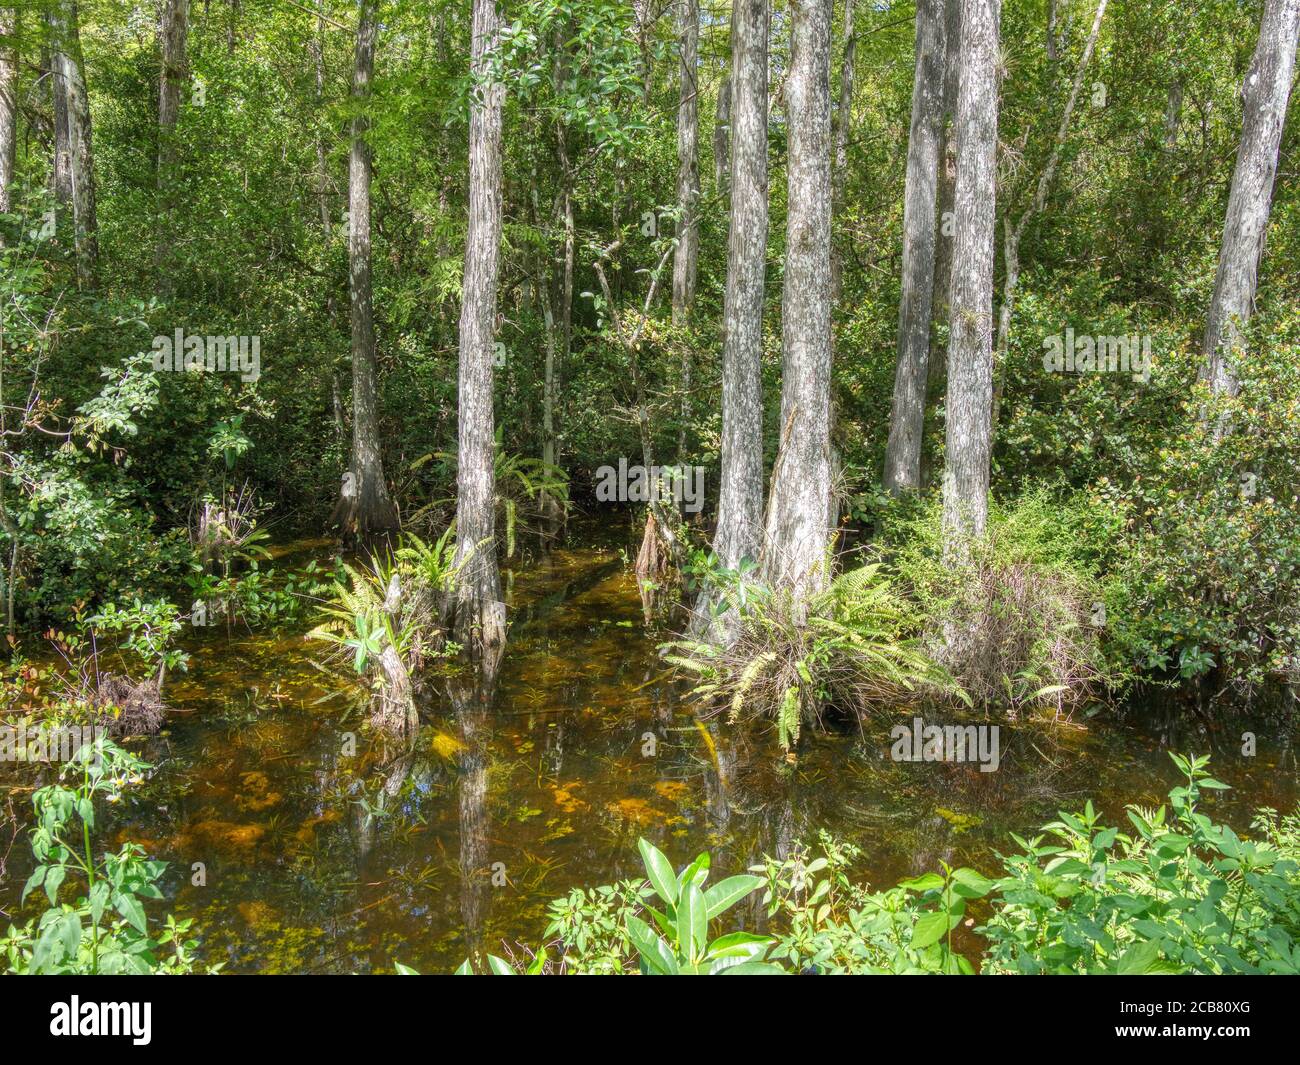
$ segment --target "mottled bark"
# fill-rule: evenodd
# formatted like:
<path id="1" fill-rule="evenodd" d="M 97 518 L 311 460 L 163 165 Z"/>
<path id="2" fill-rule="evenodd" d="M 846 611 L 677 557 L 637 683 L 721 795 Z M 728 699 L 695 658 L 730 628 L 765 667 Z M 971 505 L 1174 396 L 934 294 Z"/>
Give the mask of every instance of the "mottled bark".
<path id="1" fill-rule="evenodd" d="M 700 194 L 698 151 L 698 60 L 699 14 L 698 0 L 681 0 L 679 18 L 679 101 L 677 127 L 677 152 L 678 156 L 676 246 L 674 254 L 672 288 L 672 317 L 675 325 L 683 326 L 688 322 L 695 298 L 699 247 L 698 202 Z M 677 462 L 684 462 L 687 448 L 686 435 L 690 414 L 690 397 L 692 366 L 690 345 L 682 343 L 680 370 L 682 388 L 677 453 Z"/>
<path id="2" fill-rule="evenodd" d="M 936 239 L 936 211 L 946 46 L 944 0 L 917 0 L 915 68 L 905 185 L 901 293 L 898 332 L 898 352 L 888 440 L 883 471 L 883 486 L 892 493 L 919 488 L 929 354 Z"/>
<path id="3" fill-rule="evenodd" d="M 0 8 L 0 213 L 8 213 L 11 208 L 10 188 L 13 180 L 16 155 L 17 117 L 18 53 L 14 40 L 17 28 L 16 8 Z"/>
<path id="4" fill-rule="evenodd" d="M 680 68 L 677 131 L 677 154 L 678 160 L 677 193 L 678 217 L 676 227 L 677 246 L 674 253 L 672 297 L 673 324 L 684 324 L 694 301 L 698 262 L 698 231 L 697 208 L 700 190 L 698 156 L 698 84 L 697 77 L 699 22 L 698 0 L 681 0 L 679 35 Z"/>
<path id="5" fill-rule="evenodd" d="M 92 123 L 86 87 L 76 0 L 57 0 L 48 15 L 51 32 L 51 67 L 56 97 L 56 124 L 61 120 L 63 127 L 56 136 L 56 188 L 71 208 L 78 279 L 84 283 L 92 280 L 98 255 L 95 187 L 93 165 Z"/>
<path id="6" fill-rule="evenodd" d="M 992 378 L 992 311 L 998 98 L 998 65 L 1000 0 L 963 0 L 956 144 L 957 158 L 946 423 L 946 464 L 943 480 L 943 523 L 946 551 L 960 552 L 966 536 L 982 536 L 986 528 L 990 469 Z"/>
<path id="7" fill-rule="evenodd" d="M 728 73 L 719 86 L 715 110 L 715 119 L 712 139 L 713 147 L 714 175 L 715 187 L 719 196 L 725 199 L 730 193 L 730 162 L 729 155 L 731 124 L 731 78 Z"/>
<path id="8" fill-rule="evenodd" d="M 376 353 L 372 302 L 371 195 L 372 161 L 367 136 L 371 125 L 365 111 L 370 101 L 377 27 L 375 0 L 363 0 L 359 9 L 351 96 L 355 112 L 352 120 L 349 159 L 349 233 L 348 237 L 353 406 L 352 446 L 349 473 L 334 516 L 348 538 L 363 540 L 398 528 L 399 520 L 385 483 L 380 442 Z"/>
<path id="9" fill-rule="evenodd" d="M 160 57 L 159 99 L 160 159 L 159 169 L 161 173 L 170 148 L 169 135 L 177 124 L 184 85 L 187 75 L 187 61 L 186 50 L 189 16 L 189 0 L 164 0 L 159 16 L 158 33 Z"/>
<path id="10" fill-rule="evenodd" d="M 1266 0 L 1258 42 L 1243 84 L 1243 125 L 1232 183 L 1212 300 L 1201 350 L 1207 361 L 1203 372 L 1213 392 L 1235 395 L 1240 385 L 1235 364 L 1242 345 L 1243 330 L 1253 313 L 1259 266 L 1263 253 L 1282 133 L 1300 33 L 1300 0 Z"/>
<path id="11" fill-rule="evenodd" d="M 175 156 L 175 132 L 179 117 L 183 89 L 187 76 L 186 48 L 189 17 L 189 0 L 164 0 L 159 14 L 158 35 L 160 62 L 159 89 L 159 138 L 157 160 L 158 207 L 157 230 L 155 241 L 155 266 L 160 290 L 167 290 L 167 263 L 171 237 L 170 219 L 174 206 L 173 190 Z"/>
<path id="12" fill-rule="evenodd" d="M 471 67 L 474 83 L 470 104 L 469 155 L 469 213 L 459 329 L 459 376 L 457 558 L 461 565 L 457 583 L 454 625 L 457 640 L 473 654 L 486 660 L 495 654 L 505 641 L 505 610 L 496 555 L 494 457 L 493 346 L 502 219 L 502 112 L 504 85 L 490 78 L 490 58 L 498 39 L 499 25 L 495 0 L 473 0 Z"/>
<path id="13" fill-rule="evenodd" d="M 785 281 L 782 302 L 783 358 L 781 430 L 768 507 L 762 558 L 764 576 L 770 583 L 791 589 L 799 598 L 825 585 L 828 578 L 827 554 L 831 536 L 830 384 L 831 380 L 831 223 L 830 36 L 832 0 L 791 0 L 791 65 L 785 86 L 789 136 Z"/>
<path id="14" fill-rule="evenodd" d="M 761 365 L 766 246 L 768 229 L 767 92 L 768 9 L 766 0 L 734 0 L 732 11 L 732 74 L 731 201 L 727 278 L 724 299 L 724 328 L 722 401 L 721 484 L 714 549 L 723 565 L 734 569 L 744 558 L 757 559 L 761 542 L 763 510 L 762 401 Z"/>
<path id="15" fill-rule="evenodd" d="M 835 151 L 832 178 L 833 211 L 837 213 L 842 209 L 847 171 L 847 151 L 852 122 L 852 106 L 857 43 L 854 31 L 855 0 L 845 0 L 843 23 L 844 43 L 840 73 L 838 106 L 834 118 Z M 838 303 L 842 285 L 842 252 L 833 242 L 832 249 L 832 301 Z"/>
<path id="16" fill-rule="evenodd" d="M 945 62 L 944 67 L 942 128 L 936 213 L 938 229 L 935 256 L 935 278 L 932 300 L 932 313 L 935 321 L 946 323 L 948 318 L 953 242 L 952 219 L 956 174 L 956 118 L 960 70 L 960 43 L 963 0 L 945 0 Z M 936 357 L 931 360 L 931 382 L 942 378 L 946 358 Z"/>

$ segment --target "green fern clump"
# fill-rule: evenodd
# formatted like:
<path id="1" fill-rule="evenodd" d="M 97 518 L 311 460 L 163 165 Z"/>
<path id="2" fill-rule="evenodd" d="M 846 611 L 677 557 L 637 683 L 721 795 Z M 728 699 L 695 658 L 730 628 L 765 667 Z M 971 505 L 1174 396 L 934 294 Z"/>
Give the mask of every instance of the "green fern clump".
<path id="1" fill-rule="evenodd" d="M 923 689 L 943 688 L 961 694 L 946 674 L 924 654 L 911 635 L 917 625 L 910 607 L 895 592 L 881 563 L 873 562 L 842 573 L 824 590 L 804 599 L 737 574 L 712 574 L 720 597 L 714 609 L 720 615 L 735 612 L 734 638 L 726 644 L 707 638 L 677 640 L 665 646 L 664 661 L 691 678 L 695 695 L 727 708 L 730 720 L 755 719 L 768 721 L 775 727 L 780 745 L 787 750 L 797 744 L 803 725 L 820 722 L 824 709 L 830 705 L 853 713 L 916 698 Z"/>

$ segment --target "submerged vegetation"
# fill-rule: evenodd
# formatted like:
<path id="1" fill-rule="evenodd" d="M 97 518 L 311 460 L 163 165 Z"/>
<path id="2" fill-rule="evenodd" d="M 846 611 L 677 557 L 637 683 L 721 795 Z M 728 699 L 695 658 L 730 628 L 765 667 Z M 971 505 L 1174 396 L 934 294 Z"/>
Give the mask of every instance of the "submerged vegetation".
<path id="1" fill-rule="evenodd" d="M 1169 806 L 1126 810 L 1131 832 L 1104 825 L 1089 801 L 1082 811 L 1062 814 L 1030 839 L 1012 838 L 1020 850 L 1004 858 L 1002 875 L 992 878 L 965 866 L 913 877 L 886 891 L 874 891 L 852 880 L 849 872 L 860 850 L 823 833 L 813 846 L 797 845 L 785 860 L 766 858 L 747 874 L 728 877 L 707 888 L 711 856 L 704 852 L 679 872 L 653 844 L 639 840 L 646 878 L 572 892 L 551 904 L 547 944 L 514 963 L 494 955 L 485 960 L 490 973 L 646 975 L 721 974 L 1007 974 L 1300 973 L 1300 819 L 1263 809 L 1254 820 L 1255 840 L 1243 838 L 1197 811 L 1202 792 L 1226 787 L 1206 772 L 1207 759 L 1172 756 L 1186 782 L 1169 792 Z M 709 938 L 725 914 L 743 912 L 757 931 L 736 930 Z M 977 905 L 983 915 L 978 924 L 967 908 Z"/>

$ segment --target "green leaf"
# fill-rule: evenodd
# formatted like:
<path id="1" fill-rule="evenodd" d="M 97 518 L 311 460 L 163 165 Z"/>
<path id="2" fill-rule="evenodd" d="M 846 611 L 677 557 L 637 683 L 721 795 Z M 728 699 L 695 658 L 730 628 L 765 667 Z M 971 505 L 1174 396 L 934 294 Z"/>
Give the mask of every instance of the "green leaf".
<path id="1" fill-rule="evenodd" d="M 948 913 L 927 913 L 918 919 L 914 927 L 910 946 L 915 949 L 923 949 L 936 943 L 946 935 L 949 929 Z"/>
<path id="2" fill-rule="evenodd" d="M 679 900 L 677 912 L 677 939 L 679 954 L 689 957 L 693 961 L 700 957 L 704 951 L 707 940 L 707 908 L 704 895 L 696 885 L 688 884 Z"/>
<path id="3" fill-rule="evenodd" d="M 707 920 L 713 920 L 736 903 L 763 885 L 765 881 L 761 877 L 750 875 L 739 875 L 726 878 L 708 889 L 704 894 Z"/>
<path id="4" fill-rule="evenodd" d="M 25 884 L 20 897 L 20 905 L 25 903 L 27 897 L 31 892 L 41 885 L 47 873 L 53 867 L 45 866 L 38 866 L 28 879 Z"/>
<path id="5" fill-rule="evenodd" d="M 517 975 L 513 967 L 506 961 L 498 957 L 489 954 L 487 958 L 490 972 L 494 975 Z"/>
<path id="6" fill-rule="evenodd" d="M 678 968 L 676 961 L 664 943 L 643 921 L 633 916 L 627 916 L 626 923 L 629 938 L 646 968 L 658 975 L 676 975 Z"/>
<path id="7" fill-rule="evenodd" d="M 51 905 L 55 905 L 57 901 L 57 893 L 66 875 L 66 869 L 62 866 L 55 866 L 50 868 L 44 883 L 44 888 Z"/>
<path id="8" fill-rule="evenodd" d="M 960 868 L 952 873 L 952 879 L 954 883 L 954 891 L 965 898 L 981 898 L 993 888 L 993 882 L 976 871 L 968 868 Z"/>
<path id="9" fill-rule="evenodd" d="M 395 970 L 397 975 L 420 975 L 417 971 L 412 968 L 401 963 L 395 963 Z"/>
<path id="10" fill-rule="evenodd" d="M 677 904 L 678 894 L 678 883 L 670 862 L 661 852 L 642 837 L 638 843 L 648 877 L 657 894 L 671 906 Z"/>
<path id="11" fill-rule="evenodd" d="M 115 909 L 138 931 L 144 935 L 147 927 L 145 915 L 141 903 L 130 893 L 120 893 L 114 901 Z"/>

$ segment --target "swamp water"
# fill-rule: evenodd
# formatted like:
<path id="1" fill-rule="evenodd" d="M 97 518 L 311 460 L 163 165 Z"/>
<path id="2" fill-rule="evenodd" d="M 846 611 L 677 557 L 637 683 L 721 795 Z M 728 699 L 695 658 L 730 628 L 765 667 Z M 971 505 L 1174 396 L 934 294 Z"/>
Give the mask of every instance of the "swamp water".
<path id="1" fill-rule="evenodd" d="M 846 734 L 807 733 L 797 761 L 719 716 L 702 720 L 666 679 L 655 634 L 644 631 L 635 580 L 614 549 L 563 550 L 509 581 L 514 626 L 493 694 L 466 692 L 442 680 L 412 749 L 387 750 L 367 732 L 353 690 L 316 667 L 329 648 L 293 632 L 272 637 L 209 635 L 189 642 L 190 670 L 171 679 L 166 700 L 177 709 L 163 735 L 129 745 L 158 768 L 102 817 L 97 850 L 131 839 L 168 864 L 166 899 L 149 909 L 194 918 L 200 958 L 234 972 L 392 972 L 396 960 L 423 972 L 450 972 L 472 949 L 506 953 L 503 943 L 541 943 L 547 902 L 573 889 L 641 875 L 636 838 L 647 836 L 679 866 L 706 848 L 717 879 L 824 829 L 864 850 L 857 876 L 880 888 L 947 862 L 995 874 L 1010 831 L 1024 834 L 1091 797 L 1112 825 L 1122 823 L 1124 804 L 1158 805 L 1177 778 L 1166 751 L 1214 752 L 1211 770 L 1234 790 L 1205 796 L 1205 812 L 1245 830 L 1255 806 L 1292 809 L 1300 789 L 1291 725 L 1263 722 L 1214 726 L 1151 711 L 1048 729 L 1001 726 L 1000 768 L 986 774 L 978 764 L 891 761 L 891 726 L 914 719 L 910 710 Z M 44 903 L 40 893 L 19 911 L 18 896 L 29 868 L 30 776 L 10 793 L 22 824 L 0 886 L 0 920 L 36 915 Z M 1244 729 L 1257 734 L 1256 756 L 1240 755 Z M 15 778 L 0 775 L 0 802 Z"/>

